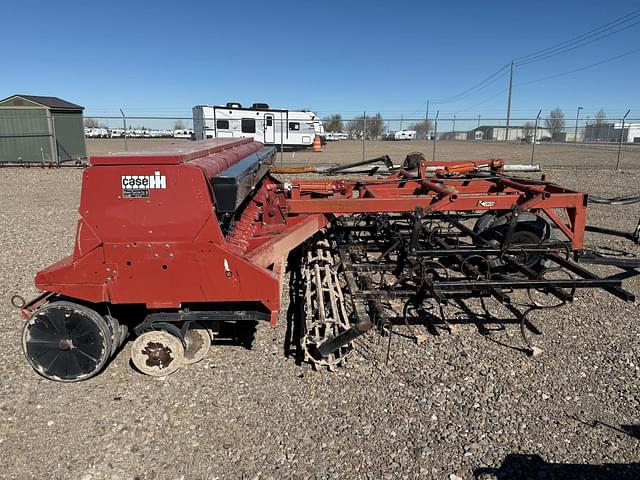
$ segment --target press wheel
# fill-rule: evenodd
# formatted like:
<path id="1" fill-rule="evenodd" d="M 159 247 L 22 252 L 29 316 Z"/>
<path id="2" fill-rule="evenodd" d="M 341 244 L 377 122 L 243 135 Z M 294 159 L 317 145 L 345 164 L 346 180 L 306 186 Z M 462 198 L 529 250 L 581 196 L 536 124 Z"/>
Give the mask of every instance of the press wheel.
<path id="1" fill-rule="evenodd" d="M 22 340 L 24 353 L 28 361 L 35 371 L 46 378 L 57 381 L 66 382 L 80 381 L 92 377 L 102 370 L 111 355 L 112 349 L 112 334 L 106 321 L 99 313 L 86 306 L 66 301 L 56 301 L 48 304 L 34 312 L 24 326 Z"/>
<path id="2" fill-rule="evenodd" d="M 209 351 L 211 346 L 212 339 L 208 330 L 201 323 L 192 323 L 185 336 L 185 340 L 186 346 L 184 356 L 185 364 L 193 364 L 198 362 L 205 358 Z"/>
<path id="3" fill-rule="evenodd" d="M 184 348 L 181 341 L 175 336 L 164 330 L 153 330 L 144 333 L 137 337 L 133 343 L 131 350 L 131 360 L 135 367 L 142 373 L 152 376 L 164 376 L 169 375 L 175 372 L 185 363 L 184 358 Z"/>

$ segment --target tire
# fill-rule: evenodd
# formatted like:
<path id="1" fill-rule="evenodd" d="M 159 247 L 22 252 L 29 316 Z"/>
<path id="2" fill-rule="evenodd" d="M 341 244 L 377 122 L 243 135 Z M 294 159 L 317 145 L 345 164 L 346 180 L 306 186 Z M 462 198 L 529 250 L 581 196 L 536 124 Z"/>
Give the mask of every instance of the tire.
<path id="1" fill-rule="evenodd" d="M 54 301 L 35 311 L 24 326 L 22 340 L 24 354 L 31 367 L 39 374 L 48 379 L 63 382 L 75 382 L 87 379 L 99 373 L 110 359 L 113 349 L 113 335 L 107 321 L 96 311 L 86 306 L 67 301 Z"/>

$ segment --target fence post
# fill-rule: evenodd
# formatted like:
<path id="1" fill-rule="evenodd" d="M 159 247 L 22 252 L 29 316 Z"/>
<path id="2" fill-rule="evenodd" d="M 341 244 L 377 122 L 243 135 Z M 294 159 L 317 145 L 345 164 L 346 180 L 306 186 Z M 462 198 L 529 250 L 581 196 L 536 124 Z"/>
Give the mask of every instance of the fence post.
<path id="1" fill-rule="evenodd" d="M 439 110 L 437 110 L 436 115 L 434 121 L 434 133 L 433 148 L 432 161 L 434 161 L 435 163 L 436 157 L 436 153 L 437 133 L 438 120 L 439 114 Z"/>
<path id="2" fill-rule="evenodd" d="M 534 159 L 536 140 L 537 142 L 537 133 L 538 125 L 542 110 L 540 109 L 538 113 L 535 121 L 534 132 L 532 148 L 531 158 L 530 165 L 533 165 Z"/>
<path id="3" fill-rule="evenodd" d="M 429 140 L 428 116 L 429 112 L 429 101 L 428 99 L 426 103 L 425 122 L 425 131 L 426 129 L 425 136 L 425 140 Z"/>
<path id="4" fill-rule="evenodd" d="M 616 170 L 618 170 L 620 161 L 622 145 L 623 141 L 624 133 L 624 129 L 625 121 L 627 117 L 630 112 L 630 109 L 628 109 L 623 118 L 622 117 L 620 138 L 618 151 L 617 155 Z"/>
<path id="5" fill-rule="evenodd" d="M 366 127 L 366 111 L 367 110 L 363 111 L 363 121 L 362 140 L 362 159 L 364 162 L 365 158 L 365 147 Z"/>
<path id="6" fill-rule="evenodd" d="M 128 151 L 127 132 L 126 118 L 124 113 L 122 109 L 120 109 L 121 115 L 122 115 L 124 132 L 124 147 L 125 151 Z"/>

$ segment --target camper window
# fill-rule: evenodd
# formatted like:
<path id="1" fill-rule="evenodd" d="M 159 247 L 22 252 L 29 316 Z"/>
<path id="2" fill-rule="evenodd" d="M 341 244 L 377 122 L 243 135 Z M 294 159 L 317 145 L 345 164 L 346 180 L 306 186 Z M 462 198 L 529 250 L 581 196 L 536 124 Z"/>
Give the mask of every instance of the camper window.
<path id="1" fill-rule="evenodd" d="M 272 126 L 273 124 L 273 118 L 271 117 L 266 117 L 266 126 Z"/>
<path id="2" fill-rule="evenodd" d="M 300 123 L 298 122 L 289 122 L 289 130 L 300 130 Z"/>
<path id="3" fill-rule="evenodd" d="M 249 119 L 243 118 L 241 121 L 241 129 L 243 133 L 255 133 L 256 129 L 255 128 L 255 119 Z"/>
<path id="4" fill-rule="evenodd" d="M 217 129 L 229 129 L 229 120 L 217 120 L 216 125 Z"/>

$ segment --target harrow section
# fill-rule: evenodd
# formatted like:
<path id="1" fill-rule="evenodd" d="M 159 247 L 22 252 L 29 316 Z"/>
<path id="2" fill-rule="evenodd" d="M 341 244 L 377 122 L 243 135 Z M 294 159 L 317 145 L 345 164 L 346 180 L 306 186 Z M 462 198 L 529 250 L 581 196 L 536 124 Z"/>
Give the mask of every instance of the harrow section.
<path id="1" fill-rule="evenodd" d="M 338 366 L 342 366 L 351 350 L 350 345 L 343 345 L 329 352 L 320 353 L 326 342 L 339 336 L 349 329 L 349 321 L 350 299 L 345 298 L 336 265 L 335 256 L 336 251 L 332 242 L 327 235 L 320 234 L 316 239 L 310 241 L 306 249 L 303 264 L 303 279 L 305 284 L 304 315 L 304 323 L 302 331 L 301 345 L 304 353 L 304 360 L 311 363 L 315 367 L 326 367 L 330 370 L 334 370 Z"/>
<path id="2" fill-rule="evenodd" d="M 327 362 L 335 364 L 333 353 L 346 351 L 351 342 L 374 324 L 382 332 L 387 333 L 397 324 L 404 324 L 417 342 L 425 341 L 425 335 L 418 333 L 417 324 L 436 323 L 449 327 L 444 308 L 448 305 L 461 305 L 469 299 L 478 299 L 488 318 L 493 317 L 486 304 L 489 299 L 503 305 L 520 323 L 524 348 L 530 355 L 540 352 L 529 340 L 526 331 L 533 328 L 529 321 L 530 314 L 537 310 L 559 308 L 574 300 L 576 290 L 584 288 L 601 288 L 626 301 L 634 301 L 634 295 L 620 287 L 621 281 L 616 278 L 600 278 L 572 260 L 568 242 L 555 239 L 550 223 L 544 217 L 528 213 L 509 212 L 482 214 L 425 214 L 419 209 L 412 213 L 398 214 L 367 214 L 337 219 L 330 228 L 334 241 L 322 240 L 321 254 L 315 254 L 309 258 L 321 257 L 336 286 L 344 285 L 352 308 L 349 316 L 352 326 L 348 328 L 343 320 L 336 329 L 333 319 L 323 313 L 322 302 L 310 303 L 309 299 L 323 277 L 308 270 L 307 311 L 306 323 L 323 335 L 312 335 L 312 342 L 314 355 L 305 354 L 305 358 L 318 365 Z M 314 311 L 320 312 L 316 318 L 309 314 Z"/>

